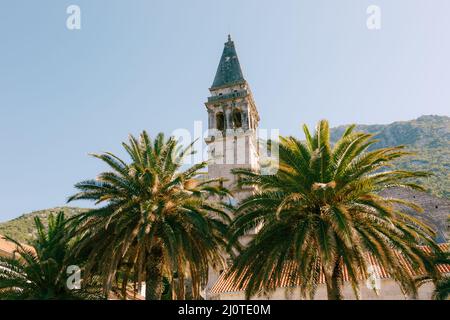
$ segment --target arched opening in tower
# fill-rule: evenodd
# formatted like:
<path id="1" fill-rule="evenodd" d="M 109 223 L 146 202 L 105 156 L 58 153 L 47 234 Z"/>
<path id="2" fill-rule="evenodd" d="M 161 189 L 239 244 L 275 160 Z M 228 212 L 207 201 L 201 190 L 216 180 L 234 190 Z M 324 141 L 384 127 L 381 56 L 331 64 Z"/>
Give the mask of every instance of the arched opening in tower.
<path id="1" fill-rule="evenodd" d="M 217 113 L 216 118 L 216 124 L 217 130 L 222 131 L 224 130 L 224 115 L 221 111 L 220 113 Z"/>
<path id="2" fill-rule="evenodd" d="M 233 120 L 234 128 L 241 128 L 242 126 L 242 115 L 240 110 L 234 110 L 233 113 Z"/>

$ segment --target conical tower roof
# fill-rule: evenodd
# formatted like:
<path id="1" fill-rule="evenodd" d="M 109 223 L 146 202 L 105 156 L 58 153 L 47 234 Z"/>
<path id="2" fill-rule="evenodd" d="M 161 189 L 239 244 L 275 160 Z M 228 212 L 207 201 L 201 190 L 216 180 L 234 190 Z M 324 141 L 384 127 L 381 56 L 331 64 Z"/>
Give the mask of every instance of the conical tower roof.
<path id="1" fill-rule="evenodd" d="M 234 43 L 231 39 L 230 35 L 228 35 L 228 40 L 225 45 L 214 80 L 213 84 L 211 88 L 215 88 L 230 85 L 244 81 L 243 75 L 237 55 Z"/>

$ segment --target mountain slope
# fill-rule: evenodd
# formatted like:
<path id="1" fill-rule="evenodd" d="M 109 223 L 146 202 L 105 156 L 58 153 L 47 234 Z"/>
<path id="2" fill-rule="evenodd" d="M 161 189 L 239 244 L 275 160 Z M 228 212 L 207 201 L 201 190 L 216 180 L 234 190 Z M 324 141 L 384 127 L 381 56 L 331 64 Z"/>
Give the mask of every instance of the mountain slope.
<path id="1" fill-rule="evenodd" d="M 77 208 L 71 207 L 59 207 L 55 208 L 36 211 L 26 214 L 24 214 L 12 220 L 6 222 L 0 223 L 0 235 L 8 236 L 22 243 L 30 243 L 32 239 L 36 236 L 36 232 L 34 220 L 35 217 L 39 217 L 46 226 L 47 222 L 47 219 L 50 213 L 51 214 L 55 215 L 62 211 L 66 217 L 70 217 L 80 213 L 86 212 L 88 209 Z"/>
<path id="2" fill-rule="evenodd" d="M 379 141 L 371 147 L 376 148 L 403 145 L 410 151 L 415 152 L 415 155 L 399 160 L 397 163 L 398 168 L 412 170 L 422 170 L 432 172 L 433 176 L 422 181 L 422 183 L 431 194 L 441 197 L 450 198 L 450 179 L 448 171 L 450 168 L 450 117 L 442 116 L 426 115 L 414 120 L 397 122 L 385 125 L 357 125 L 356 130 L 376 134 L 376 137 Z M 331 138 L 334 142 L 341 136 L 347 126 L 339 126 L 331 130 Z"/>

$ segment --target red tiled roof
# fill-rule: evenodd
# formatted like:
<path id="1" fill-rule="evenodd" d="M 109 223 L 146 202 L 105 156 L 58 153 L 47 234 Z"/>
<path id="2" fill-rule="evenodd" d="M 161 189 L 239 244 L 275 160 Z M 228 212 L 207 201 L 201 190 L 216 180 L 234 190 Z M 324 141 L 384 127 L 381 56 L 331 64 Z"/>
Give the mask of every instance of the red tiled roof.
<path id="1" fill-rule="evenodd" d="M 0 236 L 0 255 L 11 255 L 16 249 L 16 245 L 8 241 L 7 241 Z"/>
<path id="2" fill-rule="evenodd" d="M 227 272 L 225 270 L 211 289 L 211 294 L 216 294 L 230 292 L 244 291 L 247 285 L 245 281 L 241 289 L 240 287 L 234 283 L 233 275 L 227 276 Z M 295 262 L 287 262 L 282 271 L 282 276 L 280 281 L 273 286 L 278 287 L 284 288 L 292 286 L 292 276 L 295 272 L 297 266 Z M 368 265 L 372 265 L 377 277 L 381 279 L 385 279 L 390 277 L 388 273 L 372 254 L 367 254 Z M 407 268 L 410 274 L 417 276 L 423 274 L 421 270 L 414 270 L 410 264 L 406 262 L 403 256 L 399 253 L 396 253 L 397 257 Z M 436 267 L 441 274 L 450 273 L 450 265 L 446 264 L 441 264 Z M 343 271 L 343 281 L 349 281 L 348 269 L 344 266 Z M 450 245 L 448 244 L 442 244 L 440 246 L 441 250 L 448 252 Z M 324 284 L 326 280 L 322 272 L 319 278 L 319 284 Z M 430 252 L 429 247 L 421 247 L 426 252 Z M 237 279 L 239 283 L 241 279 Z M 298 285 L 298 279 L 296 282 Z"/>
<path id="3" fill-rule="evenodd" d="M 12 242 L 5 240 L 0 234 L 0 256 L 12 256 L 17 249 L 17 245 Z M 27 245 L 22 245 L 27 249 L 34 250 L 33 248 Z"/>

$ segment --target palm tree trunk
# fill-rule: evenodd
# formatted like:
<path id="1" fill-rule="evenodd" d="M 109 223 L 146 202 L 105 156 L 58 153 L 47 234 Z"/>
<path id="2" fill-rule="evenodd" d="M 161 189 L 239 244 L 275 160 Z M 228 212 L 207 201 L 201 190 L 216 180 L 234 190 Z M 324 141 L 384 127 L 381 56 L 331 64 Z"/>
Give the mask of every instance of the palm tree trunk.
<path id="1" fill-rule="evenodd" d="M 147 266 L 146 276 L 145 300 L 160 300 L 161 298 L 163 286 L 162 282 L 163 278 L 162 274 L 163 256 L 162 248 L 159 246 L 153 246 L 150 252 L 149 259 Z"/>
<path id="2" fill-rule="evenodd" d="M 333 283 L 330 285 L 327 284 L 327 296 L 328 300 L 342 300 L 343 298 L 340 287 L 338 286 Z M 334 282 L 333 279 L 332 282 Z"/>
<path id="3" fill-rule="evenodd" d="M 339 258 L 336 262 L 332 273 L 330 278 L 330 276 L 326 276 L 327 295 L 328 300 L 343 300 L 342 291 L 341 293 L 342 285 L 341 261 Z"/>

